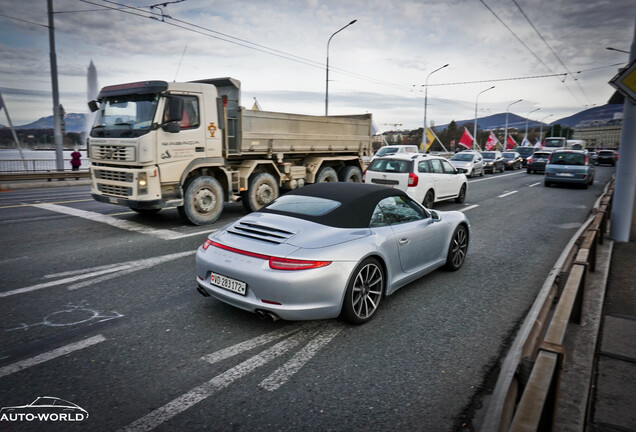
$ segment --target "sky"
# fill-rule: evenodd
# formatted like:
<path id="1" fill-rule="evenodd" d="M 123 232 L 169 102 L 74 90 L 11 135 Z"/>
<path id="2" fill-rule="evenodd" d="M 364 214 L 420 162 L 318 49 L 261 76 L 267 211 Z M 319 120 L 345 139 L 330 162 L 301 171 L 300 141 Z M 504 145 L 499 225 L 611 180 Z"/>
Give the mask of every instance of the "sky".
<path id="1" fill-rule="evenodd" d="M 548 123 L 607 102 L 614 91 L 608 82 L 629 59 L 629 54 L 607 50 L 606 46 L 629 52 L 635 34 L 636 0 L 239 0 L 229 1 L 199 0 L 171 1 L 157 5 L 154 0 L 53 0 L 56 55 L 60 101 L 67 113 L 87 113 L 87 69 L 92 60 L 97 70 L 99 87 L 143 80 L 186 81 L 227 76 L 241 80 L 241 105 L 251 109 L 255 98 L 263 110 L 318 115 L 325 114 L 327 45 L 332 35 L 353 20 L 358 21 L 335 34 L 329 44 L 329 115 L 371 113 L 378 130 L 408 130 L 423 127 L 425 107 L 428 126 L 474 118 L 476 106 L 478 118 L 506 111 Z M 1 0 L 0 5 L 0 90 L 14 125 L 23 125 L 52 114 L 52 92 L 47 0 Z M 6 111 L 1 111 L 0 124 L 6 124 Z"/>

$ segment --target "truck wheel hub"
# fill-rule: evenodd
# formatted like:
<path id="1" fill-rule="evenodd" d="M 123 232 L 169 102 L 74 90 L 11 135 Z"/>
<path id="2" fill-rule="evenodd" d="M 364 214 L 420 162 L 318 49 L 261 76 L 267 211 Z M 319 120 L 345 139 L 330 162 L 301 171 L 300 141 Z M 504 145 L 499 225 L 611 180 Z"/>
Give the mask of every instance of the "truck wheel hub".
<path id="1" fill-rule="evenodd" d="M 271 186 L 265 184 L 260 186 L 259 186 L 257 190 L 256 197 L 259 203 L 263 205 L 267 204 L 271 202 L 274 196 L 274 192 Z"/>
<path id="2" fill-rule="evenodd" d="M 216 198 L 214 194 L 209 190 L 205 189 L 201 189 L 196 193 L 195 202 L 195 206 L 198 211 L 205 213 L 212 211 L 216 205 Z"/>

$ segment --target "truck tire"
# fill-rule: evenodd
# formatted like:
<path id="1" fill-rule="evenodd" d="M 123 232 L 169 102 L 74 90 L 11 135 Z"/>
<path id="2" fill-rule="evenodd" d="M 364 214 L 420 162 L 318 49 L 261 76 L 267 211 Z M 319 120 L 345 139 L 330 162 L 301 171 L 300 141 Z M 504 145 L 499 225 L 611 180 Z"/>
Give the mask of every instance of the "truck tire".
<path id="1" fill-rule="evenodd" d="M 344 182 L 348 182 L 361 183 L 362 179 L 362 172 L 358 167 L 354 166 L 345 166 L 339 173 L 339 181 Z"/>
<path id="2" fill-rule="evenodd" d="M 250 177 L 248 189 L 242 196 L 242 202 L 245 209 L 250 212 L 258 210 L 275 200 L 279 195 L 279 186 L 274 176 L 268 173 L 260 173 Z"/>
<path id="3" fill-rule="evenodd" d="M 338 177 L 336 172 L 333 168 L 329 167 L 322 167 L 316 176 L 315 181 L 315 183 L 330 182 L 338 182 Z"/>
<path id="4" fill-rule="evenodd" d="M 184 195 L 184 206 L 178 209 L 180 214 L 188 222 L 194 225 L 199 225 L 210 224 L 216 221 L 220 216 L 223 209 L 224 199 L 224 195 L 222 186 L 215 178 L 207 176 L 202 176 L 197 178 L 188 185 Z"/>

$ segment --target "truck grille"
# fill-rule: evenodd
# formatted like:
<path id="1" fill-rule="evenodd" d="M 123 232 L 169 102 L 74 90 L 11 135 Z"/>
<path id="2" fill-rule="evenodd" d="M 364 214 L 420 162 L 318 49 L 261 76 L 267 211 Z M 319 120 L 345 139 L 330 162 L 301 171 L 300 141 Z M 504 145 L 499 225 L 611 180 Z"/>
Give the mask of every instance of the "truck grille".
<path id="1" fill-rule="evenodd" d="M 110 181 L 127 182 L 133 182 L 133 177 L 132 173 L 128 173 L 117 171 L 112 171 L 99 169 L 99 170 L 95 169 L 93 172 L 96 179 L 106 180 Z"/>
<path id="2" fill-rule="evenodd" d="M 103 193 L 104 195 L 108 195 L 122 197 L 126 198 L 132 195 L 132 188 L 128 187 L 111 185 L 105 184 L 99 184 L 98 187 L 99 191 Z"/>
<path id="3" fill-rule="evenodd" d="M 115 145 L 93 145 L 91 148 L 91 158 L 102 160 L 114 161 L 135 162 L 135 148 L 131 146 Z"/>

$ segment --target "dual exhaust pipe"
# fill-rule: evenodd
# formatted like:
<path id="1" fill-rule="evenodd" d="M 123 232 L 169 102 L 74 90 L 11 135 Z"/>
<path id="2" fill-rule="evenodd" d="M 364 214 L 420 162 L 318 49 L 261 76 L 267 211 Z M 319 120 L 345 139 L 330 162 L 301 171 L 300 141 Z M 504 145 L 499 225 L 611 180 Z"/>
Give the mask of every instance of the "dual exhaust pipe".
<path id="1" fill-rule="evenodd" d="M 275 313 L 268 311 L 260 309 L 256 309 L 255 313 L 260 319 L 264 320 L 268 320 L 272 322 L 278 321 L 280 319 Z M 210 297 L 210 294 L 204 289 L 199 285 L 197 285 L 197 290 L 202 296 L 206 297 Z"/>

